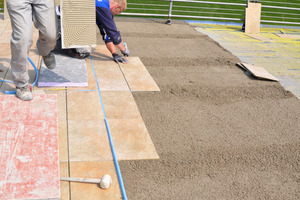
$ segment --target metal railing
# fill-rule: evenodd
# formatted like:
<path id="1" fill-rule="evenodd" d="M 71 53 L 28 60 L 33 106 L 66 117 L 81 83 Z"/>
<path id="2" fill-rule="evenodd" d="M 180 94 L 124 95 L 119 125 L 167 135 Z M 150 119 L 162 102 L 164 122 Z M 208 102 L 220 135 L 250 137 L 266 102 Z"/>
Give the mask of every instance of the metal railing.
<path id="1" fill-rule="evenodd" d="M 240 22 L 244 21 L 245 8 L 250 0 L 218 0 L 214 1 L 188 0 L 145 0 L 143 4 L 141 0 L 127 0 L 128 8 L 120 15 L 127 16 L 159 17 L 168 19 L 166 23 L 171 23 L 171 18 L 180 19 L 188 19 L 222 21 Z M 276 24 L 300 26 L 300 0 L 291 0 L 288 2 L 285 0 L 270 1 L 272 0 L 261 0 L 256 2 L 262 3 L 261 20 L 261 24 Z M 3 7 L 3 2 L 0 2 L 0 7 Z M 0 8 L 0 12 L 3 12 L 4 8 Z"/>
<path id="2" fill-rule="evenodd" d="M 153 0 L 143 1 L 146 3 L 139 3 L 142 1 L 127 0 L 128 8 L 120 15 L 127 16 L 134 16 L 153 17 L 168 18 L 167 23 L 171 23 L 171 18 L 180 19 L 189 19 L 204 20 L 241 22 L 244 21 L 245 12 L 248 2 L 258 2 L 262 4 L 261 23 L 266 24 L 278 24 L 300 26 L 300 0 L 294 0 L 289 2 L 289 3 L 277 1 L 260 1 L 238 0 L 223 0 L 211 1 L 189 0 Z"/>
<path id="3" fill-rule="evenodd" d="M 0 13 L 4 12 L 4 8 L 0 8 Z M 0 7 L 3 7 L 4 3 L 2 2 L 0 2 Z"/>

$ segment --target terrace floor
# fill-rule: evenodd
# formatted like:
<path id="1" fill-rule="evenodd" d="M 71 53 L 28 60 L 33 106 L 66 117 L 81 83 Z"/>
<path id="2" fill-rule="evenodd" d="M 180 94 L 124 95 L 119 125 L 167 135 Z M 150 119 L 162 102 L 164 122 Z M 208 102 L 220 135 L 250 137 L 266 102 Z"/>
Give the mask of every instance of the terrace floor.
<path id="1" fill-rule="evenodd" d="M 60 182 L 60 199 L 121 199 L 121 194 L 112 157 L 104 121 L 105 115 L 110 126 L 118 158 L 121 164 L 129 199 L 254 199 L 267 198 L 296 199 L 298 194 L 299 170 L 299 100 L 291 94 L 287 94 L 278 83 L 250 79 L 232 64 L 237 60 L 231 53 L 237 56 L 244 62 L 262 66 L 279 79 L 281 84 L 298 97 L 299 57 L 299 39 L 281 38 L 273 33 L 279 33 L 278 28 L 272 32 L 266 32 L 262 29 L 261 35 L 269 41 L 261 41 L 245 35 L 236 27 L 195 24 L 197 30 L 209 36 L 224 47 L 218 46 L 206 36 L 195 31 L 188 25 L 180 23 L 169 26 L 157 21 L 135 19 L 129 20 L 125 18 L 120 20 L 117 25 L 133 51 L 143 58 L 131 57 L 129 65 L 118 65 L 108 58 L 109 54 L 104 46 L 99 45 L 93 49 L 92 59 L 86 59 L 88 79 L 88 87 L 84 88 L 34 88 L 33 92 L 36 100 L 33 104 L 16 100 L 13 96 L 1 94 L 1 105 L 6 106 L 5 102 L 18 101 L 17 105 L 35 109 L 29 121 L 38 119 L 42 112 L 43 105 L 51 109 L 55 100 L 57 104 L 57 112 L 56 119 L 58 123 L 59 165 L 60 176 L 88 178 L 100 178 L 105 174 L 110 174 L 114 182 L 109 190 L 102 190 L 95 185 L 78 183 Z M 1 78 L 10 80 L 9 66 L 10 58 L 9 41 L 11 30 L 9 22 L 0 20 L 0 60 Z M 39 66 L 41 60 L 33 44 L 29 57 Z M 154 82 L 141 60 L 146 61 L 159 87 Z M 0 90 L 14 90 L 13 86 L 8 83 L 2 83 Z M 8 107 L 2 117 L 9 120 L 10 113 L 14 111 Z M 32 84 L 36 74 L 30 65 L 29 72 Z M 0 135 L 11 133 L 9 129 L 0 129 Z M 283 32 L 298 34 L 298 30 L 283 30 Z M 104 102 L 105 113 L 101 107 L 100 97 Z M 0 170 L 0 176 L 6 176 L 7 171 Z M 49 94 L 52 100 L 49 104 L 45 99 Z M 35 135 L 41 133 L 45 129 L 37 129 Z M 3 147 L 7 147 L 9 143 L 0 143 Z M 23 161 L 29 158 L 24 157 L 18 159 Z M 36 30 L 33 37 L 37 38 Z M 19 115 L 13 112 L 12 116 Z M 147 125 L 143 122 L 142 115 Z M 100 96 L 97 83 L 100 89 Z"/>
<path id="2" fill-rule="evenodd" d="M 16 89 L 12 83 L 0 82 L 2 114 L 6 116 L 1 119 L 2 128 L 0 132 L 3 137 L 0 143 L 2 157 L 9 166 L 3 164 L 0 177 L 5 178 L 5 183 L 0 184 L 0 199 L 36 198 L 40 199 L 57 197 L 55 192 L 45 193 L 40 197 L 37 191 L 46 189 L 37 183 L 43 181 L 45 186 L 50 185 L 49 180 L 52 176 L 38 177 L 40 166 L 48 164 L 47 160 L 54 160 L 59 158 L 59 169 L 61 177 L 100 178 L 105 174 L 109 174 L 112 178 L 112 186 L 106 190 L 101 189 L 95 184 L 60 182 L 60 193 L 61 199 L 121 199 L 121 193 L 114 163 L 105 120 L 107 120 L 118 160 L 153 159 L 159 158 L 131 92 L 159 91 L 158 87 L 139 58 L 135 57 L 128 58 L 129 64 L 118 64 L 113 61 L 109 52 L 104 45 L 97 45 L 93 50 L 92 56 L 86 59 L 86 70 L 88 81 L 88 87 L 33 87 L 34 100 L 29 102 L 20 101 L 12 95 L 5 95 L 3 91 L 11 91 Z M 12 30 L 9 20 L 0 20 L 0 78 L 11 82 L 10 61 L 10 38 Z M 41 56 L 39 56 L 35 44 L 30 49 L 29 57 L 39 69 L 41 64 Z M 36 155 L 31 155 L 31 149 L 41 148 L 46 149 L 47 145 L 52 147 L 51 153 L 47 151 L 39 151 L 43 154 L 48 153 L 48 159 L 41 155 L 37 155 L 37 159 L 32 158 Z M 43 112 L 51 113 L 55 116 L 50 115 L 44 119 L 46 124 L 54 123 L 51 128 L 41 127 L 34 123 L 40 123 L 40 118 Z M 37 144 L 35 139 L 44 133 L 48 135 L 50 131 L 54 138 L 59 138 L 44 143 L 45 138 L 40 139 L 41 144 Z M 30 167 L 19 166 L 19 158 L 21 152 L 26 155 L 27 161 L 31 160 Z M 34 81 L 36 76 L 34 69 L 30 64 L 29 71 L 31 85 Z M 31 172 L 35 172 L 34 180 L 29 183 L 25 176 Z M 58 165 L 50 166 L 48 170 L 53 172 L 55 178 Z M 25 137 L 32 139 L 33 143 L 19 142 Z M 34 29 L 33 38 L 35 42 L 38 37 L 38 31 Z M 19 116 L 27 114 L 26 120 L 18 120 Z M 52 180 L 53 187 L 59 188 L 59 183 Z M 13 189 L 15 180 L 19 189 Z M 31 188 L 31 190 L 23 191 L 22 187 Z M 21 110 L 27 110 L 28 114 L 21 112 Z M 28 149 L 25 154 L 23 149 Z M 59 156 L 54 154 L 59 151 Z M 57 112 L 54 110 L 57 104 Z M 48 106 L 51 110 L 45 110 Z M 13 122 L 19 125 L 13 126 Z M 13 168 L 12 172 L 7 168 Z M 28 120 L 33 122 L 28 124 Z M 58 122 L 58 127 L 54 125 Z M 54 149 L 59 146 L 59 150 Z M 11 152 L 19 152 L 15 154 Z"/>

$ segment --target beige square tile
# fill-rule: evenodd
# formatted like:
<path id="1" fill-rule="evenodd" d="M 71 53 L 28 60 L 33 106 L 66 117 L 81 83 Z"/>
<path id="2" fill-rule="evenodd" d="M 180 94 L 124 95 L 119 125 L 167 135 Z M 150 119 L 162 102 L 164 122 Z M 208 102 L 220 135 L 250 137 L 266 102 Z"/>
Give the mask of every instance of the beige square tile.
<path id="1" fill-rule="evenodd" d="M 107 49 L 106 45 L 97 45 L 97 46 L 92 48 L 92 52 L 93 56 L 97 57 L 103 60 L 112 60 L 112 55 L 108 49 Z"/>
<path id="2" fill-rule="evenodd" d="M 72 91 L 68 90 L 67 97 L 67 107 L 68 119 L 71 120 L 97 120 L 104 119 L 100 101 L 99 95 L 97 91 Z"/>
<path id="3" fill-rule="evenodd" d="M 1 43 L 0 54 L 0 58 L 10 58 L 11 56 L 11 51 L 10 44 L 8 43 Z"/>
<path id="4" fill-rule="evenodd" d="M 112 183 L 108 189 L 101 189 L 98 184 L 78 183 L 71 183 L 71 200 L 97 200 L 101 199 L 106 200 L 113 200 L 122 199 L 120 188 L 115 169 L 113 161 L 108 161 L 104 162 L 71 162 L 70 167 L 71 177 L 89 178 L 100 179 L 103 175 L 108 174 L 112 177 Z"/>
<path id="5" fill-rule="evenodd" d="M 39 38 L 39 31 L 35 28 L 33 28 L 33 38 L 34 44 L 36 43 L 35 40 L 36 42 Z"/>
<path id="6" fill-rule="evenodd" d="M 6 69 L 10 67 L 11 56 L 9 55 L 5 55 L 7 56 L 0 56 L 0 69 L 3 70 L 5 68 Z"/>
<path id="7" fill-rule="evenodd" d="M 81 88 L 81 91 L 82 90 L 86 89 L 87 90 L 96 90 L 98 89 L 97 84 L 95 77 L 94 72 L 93 70 L 87 70 L 88 86 L 88 87 Z M 78 88 L 79 89 L 80 91 L 80 88 Z M 70 89 L 69 87 L 68 89 Z"/>
<path id="8" fill-rule="evenodd" d="M 117 156 L 118 160 L 127 160 L 150 159 L 158 159 L 159 157 L 154 146 L 146 127 L 142 119 L 108 119 L 108 124 L 109 124 L 112 137 Z"/>
<path id="9" fill-rule="evenodd" d="M 0 35 L 2 32 L 3 31 L 4 31 L 7 26 L 9 22 L 6 20 L 5 22 L 1 17 L 0 19 L 0 32 L 1 30 Z"/>
<path id="10" fill-rule="evenodd" d="M 2 21 L 2 23 L 0 23 L 0 43 L 8 43 L 10 42 L 12 30 L 11 29 L 10 23 L 7 19 L 6 21 Z"/>
<path id="11" fill-rule="evenodd" d="M 104 120 L 69 120 L 68 124 L 69 146 L 69 157 L 70 161 L 95 161 L 112 160 L 112 156 Z"/>
<path id="12" fill-rule="evenodd" d="M 105 111 L 107 119 L 137 119 L 141 118 L 138 108 L 132 95 L 131 92 L 116 91 L 110 92 L 112 91 L 104 91 L 102 92 L 101 93 L 102 97 Z"/>
<path id="13" fill-rule="evenodd" d="M 92 56 L 92 60 L 97 78 L 98 83 L 101 91 L 129 91 L 129 88 L 125 79 L 118 65 L 118 64 L 111 60 L 107 61 L 95 56 Z"/>
<path id="14" fill-rule="evenodd" d="M 160 91 L 160 90 L 155 82 L 141 61 L 138 57 L 129 57 L 127 58 L 129 62 L 128 64 L 119 64 L 123 72 L 126 79 L 131 90 L 132 91 Z"/>
<path id="15" fill-rule="evenodd" d="M 8 24 L 5 30 L 9 31 L 13 31 L 12 30 L 11 24 L 9 20 L 7 20 L 8 22 Z"/>
<path id="16" fill-rule="evenodd" d="M 10 44 L 11 36 L 11 31 L 9 32 L 5 32 L 3 29 L 1 32 L 1 27 L 0 29 L 0 34 L 2 31 L 2 33 L 0 37 L 0 42 L 1 46 L 4 44 Z"/>
<path id="17" fill-rule="evenodd" d="M 65 181 L 60 181 L 60 185 L 61 199 L 59 200 L 69 200 L 69 196 L 70 196 L 69 192 L 70 186 L 69 188 L 70 183 Z M 69 169 L 68 162 L 60 162 L 60 177 L 69 177 Z"/>

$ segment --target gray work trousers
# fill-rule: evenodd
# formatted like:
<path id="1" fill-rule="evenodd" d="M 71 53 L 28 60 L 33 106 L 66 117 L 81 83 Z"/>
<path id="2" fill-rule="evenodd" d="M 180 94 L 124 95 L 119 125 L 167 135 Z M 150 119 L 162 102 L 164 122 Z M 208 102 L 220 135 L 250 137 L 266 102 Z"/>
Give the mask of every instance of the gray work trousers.
<path id="1" fill-rule="evenodd" d="M 57 29 L 55 11 L 55 4 L 54 0 L 6 0 L 7 4 L 7 9 L 9 13 L 11 21 L 12 30 L 13 30 L 11 38 L 11 67 L 13 78 L 14 84 L 18 87 L 23 87 L 27 85 L 29 80 L 28 69 L 27 65 L 28 61 L 27 59 L 29 50 L 33 42 L 32 36 L 33 30 L 32 21 L 34 22 L 34 26 L 39 30 L 39 38 L 37 42 L 37 46 L 39 53 L 43 56 L 47 56 L 54 47 L 56 43 L 57 33 Z"/>

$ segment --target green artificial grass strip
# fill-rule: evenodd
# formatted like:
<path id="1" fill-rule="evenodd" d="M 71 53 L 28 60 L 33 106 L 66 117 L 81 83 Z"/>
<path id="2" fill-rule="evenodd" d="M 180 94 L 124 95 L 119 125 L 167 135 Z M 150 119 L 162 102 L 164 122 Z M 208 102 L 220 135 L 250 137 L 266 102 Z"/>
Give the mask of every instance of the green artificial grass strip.
<path id="1" fill-rule="evenodd" d="M 172 15 L 176 15 L 197 16 L 205 17 L 232 18 L 239 20 L 243 20 L 245 12 L 245 6 L 241 5 L 224 5 L 201 3 L 175 2 L 173 2 Z M 168 15 L 170 2 L 169 1 L 151 0 L 127 0 L 128 5 L 126 10 L 123 12 L 124 14 L 129 13 L 158 14 Z M 264 8 L 263 6 L 261 17 L 262 20 L 275 21 L 282 22 L 284 25 L 284 22 L 295 22 L 300 23 L 300 10 L 279 9 L 269 8 Z M 272 6 L 292 8 L 296 8 L 300 9 L 300 0 L 279 0 L 275 1 L 268 0 L 259 2 L 264 6 Z M 221 2 L 228 3 L 245 4 L 248 2 L 245 0 L 207 0 L 207 2 Z M 197 18 L 173 17 L 171 18 L 178 19 L 193 20 L 197 20 Z M 263 23 L 266 24 L 273 24 L 271 23 Z"/>

